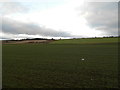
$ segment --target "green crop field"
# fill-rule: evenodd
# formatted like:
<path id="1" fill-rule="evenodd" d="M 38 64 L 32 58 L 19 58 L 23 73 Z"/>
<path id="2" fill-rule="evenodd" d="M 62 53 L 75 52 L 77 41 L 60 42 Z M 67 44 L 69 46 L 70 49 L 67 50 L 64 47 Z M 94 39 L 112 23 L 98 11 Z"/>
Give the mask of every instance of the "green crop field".
<path id="1" fill-rule="evenodd" d="M 66 39 L 63 40 L 59 40 L 51 43 L 54 44 L 98 44 L 111 43 L 116 43 L 118 40 L 118 38 L 90 38 L 84 39 L 85 38 L 81 39 L 70 39 L 64 40 Z"/>
<path id="2" fill-rule="evenodd" d="M 3 44 L 3 51 L 2 56 L 3 54 L 3 61 L 2 59 L 3 65 L 3 88 L 117 88 L 118 86 L 118 38 L 106 38 L 102 39 L 87 39 L 61 40 L 52 42 L 49 44 Z"/>

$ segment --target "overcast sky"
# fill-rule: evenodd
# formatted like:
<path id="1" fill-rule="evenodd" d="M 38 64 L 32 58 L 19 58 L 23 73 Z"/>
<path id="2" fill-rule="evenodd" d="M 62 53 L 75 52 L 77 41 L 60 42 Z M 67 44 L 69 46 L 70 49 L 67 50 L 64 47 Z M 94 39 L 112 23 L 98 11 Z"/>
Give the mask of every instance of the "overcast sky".
<path id="1" fill-rule="evenodd" d="M 18 0 L 12 1 L 14 0 L 5 0 L 0 2 L 0 25 L 2 25 L 0 32 L 0 38 L 9 38 L 7 39 L 16 38 L 25 38 L 38 37 L 53 38 L 51 37 L 58 38 L 66 38 L 71 37 L 69 38 L 78 37 L 93 37 L 98 36 L 96 37 L 103 36 L 118 35 L 118 3 L 116 2 L 88 2 L 85 0 L 36 0 L 32 1 L 32 0 L 21 2 L 23 1 Z"/>

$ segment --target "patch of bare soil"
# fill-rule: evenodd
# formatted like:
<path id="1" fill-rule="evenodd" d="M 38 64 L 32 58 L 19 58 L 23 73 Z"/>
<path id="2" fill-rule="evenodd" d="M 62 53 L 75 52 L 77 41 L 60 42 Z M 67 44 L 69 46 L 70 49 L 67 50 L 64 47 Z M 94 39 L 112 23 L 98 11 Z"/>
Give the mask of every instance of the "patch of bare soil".
<path id="1" fill-rule="evenodd" d="M 26 40 L 20 41 L 22 40 L 15 41 L 5 40 L 7 41 L 2 41 L 3 44 L 19 44 L 32 43 L 49 43 L 53 41 L 54 40 Z"/>

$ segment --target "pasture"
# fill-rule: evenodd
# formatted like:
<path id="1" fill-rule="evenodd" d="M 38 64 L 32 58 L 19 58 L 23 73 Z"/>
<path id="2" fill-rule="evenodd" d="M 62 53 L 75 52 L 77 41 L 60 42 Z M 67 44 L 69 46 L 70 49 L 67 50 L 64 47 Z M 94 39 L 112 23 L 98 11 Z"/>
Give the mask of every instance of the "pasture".
<path id="1" fill-rule="evenodd" d="M 118 38 L 105 38 L 103 39 L 81 39 L 61 40 L 55 41 L 48 44 L 3 44 L 3 53 L 2 51 L 3 58 L 2 62 L 3 70 L 2 75 L 3 73 L 3 88 L 117 88 L 118 86 Z"/>

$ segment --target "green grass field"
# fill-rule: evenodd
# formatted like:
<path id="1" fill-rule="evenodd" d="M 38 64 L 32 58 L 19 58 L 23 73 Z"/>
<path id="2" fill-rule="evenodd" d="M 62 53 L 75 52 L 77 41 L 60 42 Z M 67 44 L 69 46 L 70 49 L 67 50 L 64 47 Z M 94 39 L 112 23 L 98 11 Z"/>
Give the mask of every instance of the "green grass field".
<path id="1" fill-rule="evenodd" d="M 59 40 L 51 43 L 54 44 L 98 44 L 111 43 L 116 43 L 118 40 L 118 38 L 89 38 L 85 39 L 70 39 L 64 40 L 66 39 L 63 40 Z"/>
<path id="2" fill-rule="evenodd" d="M 66 40 L 62 40 L 53 42 L 49 44 L 3 44 L 3 88 L 117 88 L 118 86 L 118 48 L 117 44 L 118 40 L 117 38 L 107 38 L 103 39 L 84 39 Z M 81 59 L 84 58 L 84 60 Z"/>

